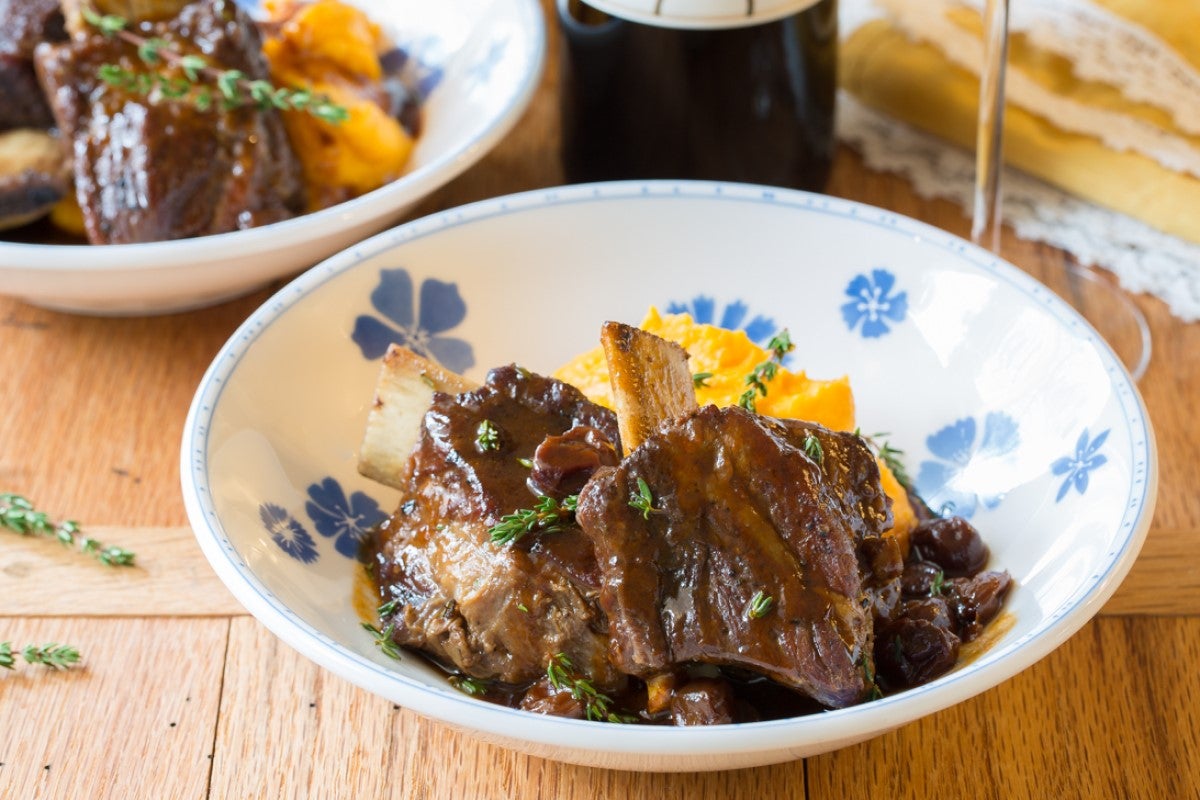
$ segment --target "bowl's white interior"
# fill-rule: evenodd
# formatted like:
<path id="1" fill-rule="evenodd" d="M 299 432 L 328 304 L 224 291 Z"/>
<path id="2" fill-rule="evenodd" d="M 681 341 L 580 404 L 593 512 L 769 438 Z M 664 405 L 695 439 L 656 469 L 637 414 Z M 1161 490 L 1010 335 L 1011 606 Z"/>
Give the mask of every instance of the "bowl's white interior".
<path id="1" fill-rule="evenodd" d="M 693 752 L 788 745 L 799 755 L 815 743 L 862 738 L 984 690 L 1048 652 L 1099 609 L 1135 557 L 1154 505 L 1155 474 L 1153 439 L 1137 392 L 1110 352 L 1064 303 L 1022 273 L 949 235 L 883 211 L 814 195 L 727 185 L 653 182 L 564 188 L 490 201 L 418 221 L 375 238 L 306 273 L 257 312 L 223 350 L 199 389 L 183 445 L 185 493 L 198 535 L 218 571 L 253 612 L 288 641 L 333 670 L 419 710 L 495 733 L 570 745 L 561 722 L 488 707 L 457 694 L 416 657 L 393 663 L 376 652 L 352 601 L 358 567 L 316 531 L 305 509 L 308 487 L 331 475 L 349 493 L 362 490 L 390 512 L 398 493 L 357 476 L 354 461 L 379 362 L 366 359 L 350 336 L 360 315 L 380 317 L 369 301 L 384 269 L 404 269 L 418 288 L 428 279 L 453 283 L 466 306 L 465 320 L 444 334 L 470 342 L 474 353 L 470 376 L 481 378 L 488 366 L 515 361 L 542 372 L 593 346 L 602 320 L 640 321 L 647 307 L 714 297 L 718 314 L 733 300 L 789 329 L 797 347 L 790 364 L 816 377 L 851 376 L 863 431 L 887 431 L 916 476 L 923 462 L 939 460 L 928 448 L 929 436 L 961 419 L 974 418 L 978 445 L 988 413 L 1004 413 L 1017 424 L 1016 445 L 976 454 L 956 478 L 955 489 L 997 500 L 993 508 L 980 505 L 973 518 L 993 550 L 992 566 L 1011 572 L 1017 582 L 1007 607 L 1014 625 L 983 657 L 924 687 L 864 706 L 807 718 L 705 731 L 638 730 L 613 737 L 585 732 L 578 741 L 601 749 Z M 849 281 L 882 268 L 896 277 L 890 295 L 906 292 L 907 313 L 881 336 L 868 339 L 842 315 Z M 318 560 L 306 565 L 284 553 L 266 532 L 260 506 L 269 502 L 285 510 L 317 540 Z M 1085 428 L 1093 441 L 1105 429 L 1104 464 L 1090 468 L 1085 492 L 1073 486 L 1058 500 L 1066 475 L 1052 473 L 1051 464 L 1074 453 Z M 768 731 L 736 738 L 736 728 Z"/>

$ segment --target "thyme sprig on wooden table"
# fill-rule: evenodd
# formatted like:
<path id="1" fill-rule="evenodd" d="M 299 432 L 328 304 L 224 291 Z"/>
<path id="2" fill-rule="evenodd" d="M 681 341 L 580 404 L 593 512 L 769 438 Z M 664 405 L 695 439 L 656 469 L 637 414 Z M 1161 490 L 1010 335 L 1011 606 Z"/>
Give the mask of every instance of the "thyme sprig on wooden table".
<path id="1" fill-rule="evenodd" d="M 34 645 L 27 645 L 18 651 L 14 651 L 10 642 L 0 642 L 0 668 L 14 669 L 18 653 L 27 664 L 40 664 L 51 669 L 67 669 L 77 664 L 81 659 L 79 651 L 70 645 L 49 643 L 40 646 Z"/>
<path id="2" fill-rule="evenodd" d="M 22 496 L 12 493 L 0 493 L 0 527 L 22 535 L 54 538 L 66 547 L 94 557 L 108 566 L 134 566 L 135 553 L 125 548 L 105 544 L 83 533 L 78 522 L 71 520 L 53 522 L 45 512 L 36 510 L 31 502 Z"/>
<path id="3" fill-rule="evenodd" d="M 178 53 L 171 42 L 157 37 L 143 37 L 129 30 L 129 21 L 117 15 L 100 13 L 85 5 L 81 11 L 86 23 L 108 38 L 118 38 L 136 47 L 138 58 L 152 71 L 138 72 L 113 63 L 102 64 L 96 75 L 107 84 L 138 95 L 147 96 L 155 93 L 164 100 L 189 102 L 200 111 L 207 111 L 218 104 L 226 110 L 253 105 L 261 110 L 273 109 L 304 112 L 331 124 L 341 123 L 349 117 L 348 109 L 310 90 L 278 87 L 265 80 L 251 80 L 240 70 L 215 68 L 203 55 Z M 181 76 L 169 76 L 157 70 L 165 65 L 178 68 Z"/>

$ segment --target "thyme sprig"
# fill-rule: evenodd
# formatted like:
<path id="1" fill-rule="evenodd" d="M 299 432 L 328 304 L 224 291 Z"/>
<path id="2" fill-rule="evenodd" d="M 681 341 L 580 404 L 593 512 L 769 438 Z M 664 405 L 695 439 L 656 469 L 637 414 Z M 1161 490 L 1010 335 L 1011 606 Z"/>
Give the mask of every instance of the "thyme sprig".
<path id="1" fill-rule="evenodd" d="M 90 555 L 108 566 L 132 566 L 135 562 L 135 553 L 119 546 L 106 545 L 95 539 L 82 533 L 79 523 L 73 520 L 54 523 L 45 512 L 36 510 L 31 502 L 22 496 L 12 493 L 0 493 L 0 527 L 24 535 L 54 538 L 66 547 L 72 547 L 85 554 Z"/>
<path id="2" fill-rule="evenodd" d="M 493 422 L 488 419 L 484 419 L 479 424 L 476 431 L 476 438 L 475 442 L 477 447 L 481 452 L 494 451 L 499 449 L 500 445 L 500 434 L 498 429 Z"/>
<path id="3" fill-rule="evenodd" d="M 752 412 L 756 411 L 756 401 L 758 396 L 766 397 L 768 392 L 767 383 L 775 378 L 785 356 L 794 349 L 788 330 L 784 328 L 774 336 L 768 343 L 767 349 L 771 352 L 768 360 L 757 365 L 754 369 L 745 379 L 745 383 L 749 388 L 739 397 L 739 405 L 743 408 Z"/>
<path id="4" fill-rule="evenodd" d="M 573 699 L 585 703 L 585 717 L 590 720 L 614 723 L 629 723 L 636 722 L 637 718 L 631 715 L 613 712 L 613 700 L 596 689 L 592 683 L 575 672 L 572 662 L 564 653 L 560 652 L 551 657 L 546 670 L 547 679 L 555 689 L 569 691 Z"/>
<path id="5" fill-rule="evenodd" d="M 759 619 L 765 616 L 770 612 L 774 605 L 774 600 L 772 596 L 766 595 L 764 591 L 758 590 L 748 603 L 746 613 L 747 619 L 752 620 Z"/>
<path id="6" fill-rule="evenodd" d="M 40 646 L 34 645 L 27 645 L 19 651 L 14 651 L 11 642 L 0 642 L 0 668 L 14 669 L 18 652 L 23 660 L 30 665 L 39 664 L 51 669 L 65 670 L 79 663 L 81 656 L 77 649 L 69 645 L 54 643 L 48 643 Z"/>
<path id="7" fill-rule="evenodd" d="M 400 646 L 391 638 L 394 631 L 394 625 L 390 624 L 381 630 L 371 623 L 361 622 L 362 628 L 372 635 L 375 643 L 382 653 L 390 658 L 399 661 L 402 657 Z"/>
<path id="8" fill-rule="evenodd" d="M 803 448 L 808 456 L 819 465 L 823 464 L 824 453 L 820 440 L 814 434 L 810 433 L 805 438 L 803 444 Z"/>
<path id="9" fill-rule="evenodd" d="M 578 502 L 578 495 L 568 495 L 560 502 L 549 496 L 544 496 L 539 499 L 533 508 L 519 510 L 501 518 L 500 522 L 489 529 L 490 540 L 496 545 L 506 545 L 513 544 L 529 533 L 548 533 L 560 531 L 573 516 Z"/>
<path id="10" fill-rule="evenodd" d="M 877 700 L 883 698 L 883 692 L 878 683 L 874 668 L 873 662 L 868 656 L 864 655 L 862 665 L 865 682 L 868 688 L 868 700 Z"/>
<path id="11" fill-rule="evenodd" d="M 698 388 L 707 387 L 709 379 L 713 377 L 714 373 L 710 372 L 697 372 L 692 375 L 692 379 L 694 388 Z"/>
<path id="12" fill-rule="evenodd" d="M 663 510 L 654 506 L 654 498 L 646 481 L 642 477 L 637 477 L 637 490 L 630 493 L 628 505 L 641 512 L 644 519 L 648 520 L 651 513 L 659 513 Z"/>
<path id="13" fill-rule="evenodd" d="M 877 433 L 870 435 L 863 435 L 860 430 L 856 430 L 856 434 L 863 438 L 875 453 L 878 458 L 886 465 L 900 484 L 907 490 L 912 490 L 912 481 L 901 458 L 905 454 L 904 450 L 893 447 L 887 439 L 890 434 L 885 432 Z"/>
<path id="14" fill-rule="evenodd" d="M 249 106 L 266 109 L 304 112 L 331 124 L 341 123 L 350 116 L 346 108 L 331 101 L 327 96 L 315 94 L 310 90 L 275 86 L 267 80 L 251 80 L 240 70 L 215 68 L 203 55 L 179 53 L 171 42 L 158 37 L 143 37 L 129 30 L 129 20 L 113 14 L 100 14 L 85 4 L 81 14 L 87 23 L 106 37 L 120 39 L 136 47 L 138 57 L 147 67 L 156 68 L 167 66 L 179 68 L 182 77 L 172 77 L 154 69 L 149 72 L 137 72 L 116 64 L 103 64 L 96 73 L 104 83 L 144 97 L 154 93 L 168 101 L 187 101 L 200 111 L 208 111 L 218 103 L 225 110 Z"/>
<path id="15" fill-rule="evenodd" d="M 938 597 L 943 594 L 945 587 L 945 574 L 943 570 L 938 570 L 935 574 L 930 584 L 929 597 Z"/>
<path id="16" fill-rule="evenodd" d="M 473 696 L 481 696 L 486 694 L 488 687 L 486 682 L 478 679 L 463 675 L 454 675 L 449 678 L 450 685 L 466 694 Z"/>

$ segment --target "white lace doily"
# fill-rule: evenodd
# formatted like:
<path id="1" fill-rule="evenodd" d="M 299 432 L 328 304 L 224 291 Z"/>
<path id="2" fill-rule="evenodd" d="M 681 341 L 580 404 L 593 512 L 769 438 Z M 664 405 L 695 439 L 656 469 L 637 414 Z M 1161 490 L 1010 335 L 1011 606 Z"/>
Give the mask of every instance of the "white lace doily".
<path id="1" fill-rule="evenodd" d="M 1021 237 L 1051 244 L 1071 252 L 1082 264 L 1110 269 L 1127 291 L 1152 293 L 1166 302 L 1177 316 L 1188 321 L 1200 320 L 1200 246 L 1170 236 L 1134 219 L 1081 200 L 1009 168 L 1004 172 L 1003 218 Z M 1200 75 L 1157 38 L 1085 0 L 1040 0 L 1014 4 L 1011 29 L 1024 31 L 1038 47 L 1074 58 L 1077 75 L 1117 86 L 1130 98 L 1169 110 L 1176 125 L 1191 134 L 1200 130 Z M 905 174 L 920 195 L 951 200 L 969 210 L 973 191 L 974 162 L 970 154 L 869 109 L 843 92 L 839 100 L 839 136 L 862 153 L 868 167 Z M 1048 91 L 1013 69 L 1008 75 L 1008 99 L 1064 128 L 1097 137 L 1112 149 L 1143 153 L 1173 170 L 1200 176 L 1200 152 L 1183 138 L 1133 118 L 1065 99 Z M 935 42 L 952 61 L 978 73 L 981 44 L 943 17 L 952 0 L 865 0 L 842 0 L 843 35 L 885 12 L 893 24 L 910 36 Z M 977 7 L 982 0 L 962 0 Z"/>

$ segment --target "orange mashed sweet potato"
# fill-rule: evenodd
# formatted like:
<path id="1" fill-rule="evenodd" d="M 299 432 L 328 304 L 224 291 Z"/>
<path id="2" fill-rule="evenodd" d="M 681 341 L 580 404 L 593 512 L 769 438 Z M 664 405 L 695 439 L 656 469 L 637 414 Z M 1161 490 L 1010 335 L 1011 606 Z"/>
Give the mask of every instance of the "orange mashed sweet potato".
<path id="1" fill-rule="evenodd" d="M 757 366 L 770 358 L 770 353 L 750 340 L 744 331 L 734 331 L 694 322 L 688 314 L 661 314 L 652 306 L 639 328 L 679 344 L 689 353 L 689 365 L 693 373 L 712 373 L 695 392 L 700 405 L 735 405 L 746 389 L 745 377 Z M 856 428 L 854 400 L 848 380 L 845 376 L 832 380 L 816 380 L 782 367 L 768 384 L 768 395 L 756 399 L 756 410 L 764 415 L 812 421 L 834 430 L 852 431 Z M 602 348 L 598 347 L 576 357 L 555 372 L 554 377 L 577 387 L 591 400 L 609 408 L 613 407 L 607 367 Z M 893 504 L 894 527 L 887 533 L 898 538 L 902 552 L 906 552 L 909 534 L 916 524 L 916 517 L 903 487 L 884 463 L 880 460 L 881 485 Z"/>
<path id="2" fill-rule="evenodd" d="M 305 88 L 347 109 L 348 118 L 334 125 L 300 110 L 283 112 L 284 123 L 303 170 L 311 210 L 318 210 L 373 190 L 399 177 L 412 151 L 413 139 L 384 106 L 380 57 L 390 46 L 379 27 L 360 10 L 337 0 L 318 0 L 292 10 L 291 4 L 280 3 L 277 10 L 288 17 L 275 35 L 264 40 L 263 49 L 276 85 Z"/>

